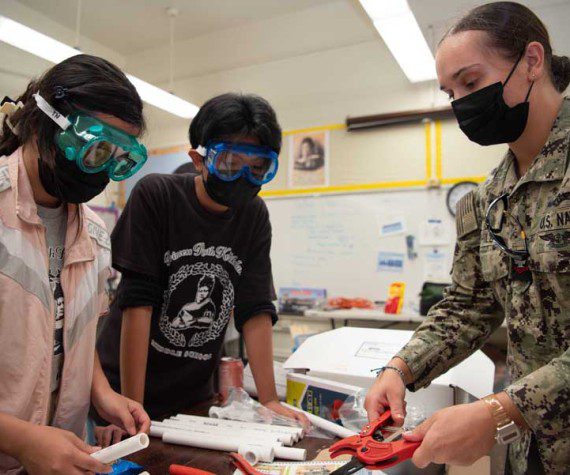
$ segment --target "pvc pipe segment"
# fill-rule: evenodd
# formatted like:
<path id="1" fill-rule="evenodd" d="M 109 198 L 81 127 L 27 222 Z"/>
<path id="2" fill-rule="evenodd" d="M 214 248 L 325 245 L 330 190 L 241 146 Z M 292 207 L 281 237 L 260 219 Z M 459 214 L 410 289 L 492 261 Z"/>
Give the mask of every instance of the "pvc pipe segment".
<path id="1" fill-rule="evenodd" d="M 198 433 L 205 433 L 214 435 L 224 435 L 230 432 L 236 432 L 238 429 L 224 427 L 222 426 L 211 426 L 192 423 L 191 421 L 177 420 L 168 419 L 154 425 L 160 426 L 164 426 L 176 428 Z M 275 433 L 268 431 L 264 431 L 261 429 L 239 429 L 239 434 L 245 437 L 269 439 L 279 441 L 286 445 L 291 446 L 295 442 L 295 438 L 294 434 L 279 433 Z"/>
<path id="2" fill-rule="evenodd" d="M 358 434 L 333 422 L 327 420 L 316 415 L 310 413 L 299 408 L 288 404 L 283 402 L 283 405 L 291 409 L 304 414 L 314 426 L 321 429 L 331 433 L 341 438 L 349 437 Z"/>
<path id="3" fill-rule="evenodd" d="M 305 435 L 305 430 L 301 427 L 276 425 L 251 422 L 237 421 L 225 419 L 217 419 L 205 417 L 187 415 L 185 414 L 179 414 L 174 418 L 179 419 L 192 420 L 203 424 L 210 425 L 217 423 L 226 426 L 231 426 L 240 428 L 245 426 L 261 428 L 265 430 L 269 428 L 273 432 L 282 432 L 298 434 L 302 437 Z"/>
<path id="4" fill-rule="evenodd" d="M 247 445 L 261 447 L 272 447 L 274 451 L 275 457 L 290 460 L 305 460 L 306 456 L 306 450 L 279 446 L 268 443 L 256 443 L 236 437 L 225 437 L 222 439 L 218 437 L 213 437 L 201 434 L 195 434 L 177 430 L 167 431 L 162 436 L 163 442 L 200 448 L 230 452 L 238 452 L 240 447 Z"/>
<path id="5" fill-rule="evenodd" d="M 132 454 L 148 447 L 150 441 L 147 434 L 141 433 L 98 451 L 91 454 L 92 457 L 103 463 L 108 464 L 114 461 Z"/>

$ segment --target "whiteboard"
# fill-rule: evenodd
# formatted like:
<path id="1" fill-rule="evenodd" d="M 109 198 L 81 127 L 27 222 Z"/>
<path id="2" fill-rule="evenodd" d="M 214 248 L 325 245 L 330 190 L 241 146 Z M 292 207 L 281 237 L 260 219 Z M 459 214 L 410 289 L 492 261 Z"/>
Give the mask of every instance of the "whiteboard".
<path id="1" fill-rule="evenodd" d="M 454 220 L 446 208 L 446 188 L 435 189 L 395 190 L 368 193 L 266 199 L 273 229 L 273 239 L 271 255 L 276 290 L 282 287 L 307 287 L 326 288 L 329 296 L 362 297 L 374 300 L 385 300 L 390 283 L 396 281 L 406 281 L 405 309 L 417 311 L 419 303 L 418 295 L 425 279 L 429 264 L 428 256 L 435 254 L 443 259 L 444 273 L 442 279 L 429 279 L 444 282 L 450 282 L 450 273 L 456 236 Z M 440 220 L 442 225 L 447 231 L 447 242 L 436 245 L 420 245 L 419 237 L 427 219 Z M 393 271 L 378 270 L 378 253 L 391 253 L 404 256 L 403 268 Z M 403 233 L 381 237 L 380 227 L 382 223 L 390 222 L 395 219 L 403 221 L 405 228 Z M 417 258 L 410 260 L 407 255 L 406 235 L 414 235 Z"/>

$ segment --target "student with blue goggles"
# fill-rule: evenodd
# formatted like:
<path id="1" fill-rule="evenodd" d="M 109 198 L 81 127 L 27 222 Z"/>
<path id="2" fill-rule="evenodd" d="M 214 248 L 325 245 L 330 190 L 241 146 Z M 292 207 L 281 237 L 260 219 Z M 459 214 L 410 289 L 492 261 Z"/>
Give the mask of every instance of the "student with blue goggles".
<path id="1" fill-rule="evenodd" d="M 144 405 L 152 418 L 160 418 L 166 413 L 178 413 L 213 396 L 213 379 L 217 369 L 227 328 L 232 323 L 243 336 L 251 368 L 255 375 L 259 402 L 279 414 L 307 421 L 279 403 L 273 375 L 272 325 L 277 319 L 270 253 L 272 235 L 269 213 L 263 200 L 257 196 L 263 185 L 269 183 L 277 173 L 282 134 L 275 112 L 267 101 L 255 95 L 224 94 L 206 101 L 191 122 L 189 132 L 190 156 L 198 174 L 151 174 L 140 180 L 132 191 L 127 204 L 112 233 L 113 265 L 123 275 L 110 315 L 100 329 L 98 345 L 102 366 L 112 386 Z M 124 434 L 118 427 L 101 422 L 96 431 L 100 445 L 119 439 Z"/>
<path id="2" fill-rule="evenodd" d="M 201 157 L 208 174 L 202 181 L 209 196 L 217 203 L 230 208 L 234 208 L 242 206 L 259 193 L 261 186 L 270 182 L 276 175 L 278 168 L 278 153 L 269 146 L 246 142 L 236 139 L 235 141 L 215 140 L 209 141 L 206 146 L 201 145 L 196 147 L 195 153 Z"/>

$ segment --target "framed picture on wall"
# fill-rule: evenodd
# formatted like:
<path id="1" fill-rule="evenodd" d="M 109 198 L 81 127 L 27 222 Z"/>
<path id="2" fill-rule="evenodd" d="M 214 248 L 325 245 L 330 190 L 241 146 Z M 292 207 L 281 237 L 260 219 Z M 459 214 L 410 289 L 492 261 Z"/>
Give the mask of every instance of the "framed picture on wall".
<path id="1" fill-rule="evenodd" d="M 329 131 L 319 131 L 317 132 L 305 132 L 291 135 L 289 138 L 289 148 L 290 152 L 289 163 L 289 187 L 300 188 L 327 186 L 329 185 L 329 162 L 330 158 L 329 141 Z"/>

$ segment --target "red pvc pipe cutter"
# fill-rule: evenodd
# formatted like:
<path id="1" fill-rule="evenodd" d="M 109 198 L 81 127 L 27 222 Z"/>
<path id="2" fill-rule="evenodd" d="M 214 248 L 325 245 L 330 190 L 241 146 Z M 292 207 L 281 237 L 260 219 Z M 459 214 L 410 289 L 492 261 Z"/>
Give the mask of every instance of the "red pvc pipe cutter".
<path id="1" fill-rule="evenodd" d="M 255 469 L 244 457 L 237 453 L 230 453 L 231 463 L 245 475 L 265 475 Z"/>
<path id="2" fill-rule="evenodd" d="M 410 442 L 400 438 L 404 429 L 394 427 L 390 411 L 386 410 L 378 419 L 364 426 L 359 434 L 344 439 L 332 445 L 329 449 L 332 458 L 345 454 L 353 455 L 352 460 L 332 473 L 331 475 L 349 475 L 355 473 L 364 468 L 371 470 L 382 470 L 396 465 L 405 460 L 411 458 L 416 449 L 420 446 L 421 442 Z"/>

